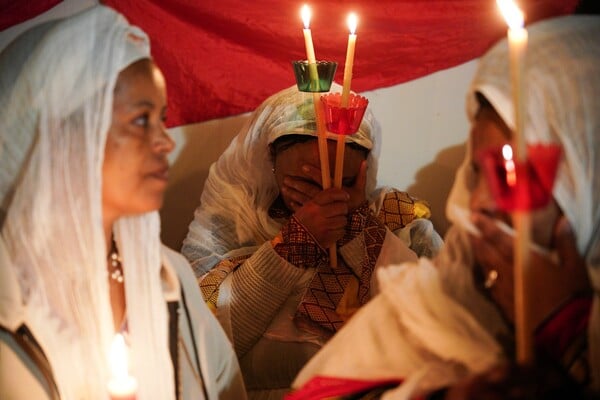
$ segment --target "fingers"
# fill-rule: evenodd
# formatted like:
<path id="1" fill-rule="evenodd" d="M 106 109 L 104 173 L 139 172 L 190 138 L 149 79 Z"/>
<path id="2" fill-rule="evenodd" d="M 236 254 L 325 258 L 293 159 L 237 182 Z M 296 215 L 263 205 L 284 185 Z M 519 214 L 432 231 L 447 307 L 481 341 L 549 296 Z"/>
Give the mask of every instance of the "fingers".
<path id="1" fill-rule="evenodd" d="M 322 189 L 315 184 L 309 181 L 286 176 L 283 181 L 283 185 L 281 189 L 282 194 L 286 195 L 292 202 L 301 205 L 315 197 Z"/>
<path id="2" fill-rule="evenodd" d="M 585 263 L 578 250 L 575 234 L 570 223 L 564 215 L 559 217 L 559 218 L 553 229 L 552 241 L 558 253 L 562 265 L 571 269 L 576 269 Z"/>
<path id="3" fill-rule="evenodd" d="M 313 181 L 319 185 L 322 189 L 322 174 L 321 169 L 308 164 L 306 164 L 302 166 L 302 170 L 305 174 L 306 178 Z"/>
<path id="4" fill-rule="evenodd" d="M 351 187 L 346 187 L 345 189 L 349 194 L 350 198 L 349 205 L 350 210 L 354 210 L 361 205 L 366 201 L 366 192 L 365 192 L 367 177 L 367 164 L 366 160 L 363 160 L 360 165 L 359 169 L 354 185 Z"/>
<path id="5" fill-rule="evenodd" d="M 367 161 L 364 159 L 361 163 L 357 177 L 355 183 L 353 187 L 364 192 L 366 187 L 367 175 Z"/>
<path id="6" fill-rule="evenodd" d="M 473 212 L 471 216 L 471 220 L 473 223 L 479 230 L 481 234 L 480 240 L 483 242 L 491 243 L 498 253 L 505 255 L 506 260 L 512 263 L 513 245 L 513 238 L 501 229 L 499 227 L 496 219 L 481 213 Z"/>
<path id="7" fill-rule="evenodd" d="M 348 206 L 349 195 L 341 189 L 330 188 L 319 192 L 310 200 L 298 207 L 294 207 L 295 216 L 313 236 L 319 244 L 325 247 L 335 243 L 344 236 L 347 222 Z"/>

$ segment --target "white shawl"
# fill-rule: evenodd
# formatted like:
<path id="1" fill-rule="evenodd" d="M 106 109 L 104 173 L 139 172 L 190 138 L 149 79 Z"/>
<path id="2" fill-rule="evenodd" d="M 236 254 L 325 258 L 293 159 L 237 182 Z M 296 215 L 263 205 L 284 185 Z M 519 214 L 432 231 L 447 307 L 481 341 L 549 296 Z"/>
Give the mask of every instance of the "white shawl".
<path id="1" fill-rule="evenodd" d="M 106 399 L 108 375 L 107 356 L 113 332 L 106 263 L 107 252 L 102 224 L 102 168 L 106 135 L 111 121 L 114 86 L 119 72 L 136 60 L 150 57 L 148 38 L 141 30 L 128 24 L 123 17 L 107 7 L 97 6 L 69 18 L 44 24 L 22 35 L 0 54 L 0 178 L 0 271 L 1 279 L 14 282 L 10 291 L 0 294 L 0 323 L 12 330 L 25 323 L 37 339 L 49 361 L 62 399 Z M 168 350 L 168 317 L 161 286 L 160 274 L 161 262 L 158 212 L 117 220 L 115 234 L 124 265 L 132 371 L 139 384 L 137 399 L 174 398 L 173 370 Z"/>

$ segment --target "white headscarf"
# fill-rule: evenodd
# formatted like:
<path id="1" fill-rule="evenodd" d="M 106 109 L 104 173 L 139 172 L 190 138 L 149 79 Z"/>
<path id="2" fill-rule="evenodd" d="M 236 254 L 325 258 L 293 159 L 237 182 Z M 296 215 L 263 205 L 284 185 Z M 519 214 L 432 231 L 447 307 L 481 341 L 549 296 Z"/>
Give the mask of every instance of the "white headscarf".
<path id="1" fill-rule="evenodd" d="M 282 224 L 269 216 L 269 209 L 279 192 L 272 169 L 272 162 L 268 145 L 281 136 L 295 134 L 316 135 L 313 99 L 312 93 L 299 92 L 295 85 L 275 94 L 263 102 L 218 160 L 212 165 L 202 193 L 200 206 L 195 210 L 195 218 L 190 225 L 182 250 L 196 271 L 197 276 L 209 270 L 222 259 L 252 253 L 254 248 L 273 238 L 279 231 Z M 368 108 L 358 132 L 345 138 L 347 142 L 353 142 L 371 150 L 367 159 L 368 164 L 366 194 L 369 199 L 375 189 L 381 130 Z M 339 85 L 333 84 L 333 92 L 342 90 Z"/>
<path id="2" fill-rule="evenodd" d="M 12 282 L 7 292 L 0 294 L 0 322 L 11 330 L 25 323 L 37 339 L 49 361 L 62 399 L 106 399 L 109 375 L 107 357 L 113 334 L 113 326 L 107 276 L 107 251 L 102 223 L 102 168 L 106 138 L 112 117 L 113 92 L 119 72 L 135 61 L 150 56 L 147 36 L 110 8 L 97 6 L 72 17 L 42 25 L 22 35 L 0 54 L 0 227 L 0 275 L 4 282 Z M 173 370 L 168 350 L 168 317 L 160 280 L 161 267 L 158 212 L 119 219 L 115 226 L 115 236 L 123 261 L 132 372 L 138 381 L 137 399 L 174 398 Z"/>
<path id="3" fill-rule="evenodd" d="M 596 16 L 566 16 L 538 23 L 530 27 L 524 79 L 526 83 L 526 110 L 524 131 L 527 142 L 554 142 L 561 145 L 563 153 L 553 191 L 553 195 L 575 232 L 579 251 L 585 257 L 595 294 L 589 333 L 593 377 L 596 388 L 600 388 L 600 114 L 600 18 Z M 507 41 L 498 44 L 481 59 L 477 73 L 471 85 L 467 99 L 467 110 L 472 121 L 478 109 L 476 92 L 482 93 L 510 128 L 515 127 L 511 94 Z M 470 152 L 466 151 L 467 157 L 460 168 L 448 202 L 448 216 L 456 224 L 463 224 L 456 207 L 467 209 L 470 195 L 466 183 L 466 173 L 470 160 Z"/>

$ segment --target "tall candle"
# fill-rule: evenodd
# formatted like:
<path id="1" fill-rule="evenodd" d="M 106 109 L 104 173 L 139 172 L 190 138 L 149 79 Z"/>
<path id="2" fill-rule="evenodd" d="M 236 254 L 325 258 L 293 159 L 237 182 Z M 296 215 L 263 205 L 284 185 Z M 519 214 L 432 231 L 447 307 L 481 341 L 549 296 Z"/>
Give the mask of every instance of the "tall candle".
<path id="1" fill-rule="evenodd" d="M 529 254 L 530 249 L 531 222 L 529 213 L 523 210 L 519 210 L 513 213 L 513 221 L 516 232 L 514 251 L 514 289 L 515 311 L 516 355 L 518 363 L 527 364 L 533 362 L 533 329 L 529 317 L 529 303 L 526 295 L 531 277 Z M 523 163 L 527 161 L 527 149 L 524 134 L 524 82 L 522 78 L 527 45 L 527 32 L 523 27 L 524 19 L 523 14 L 516 4 L 511 0 L 497 0 L 498 5 L 509 27 L 508 31 L 509 61 L 514 112 L 514 128 L 515 158 L 517 163 Z M 527 191 L 527 178 L 516 176 L 518 189 Z"/>
<path id="2" fill-rule="evenodd" d="M 119 332 L 114 338 L 111 346 L 109 359 L 110 363 L 111 377 L 108 383 L 108 390 L 111 400 L 135 400 L 137 387 L 137 382 L 135 378 L 129 375 L 128 363 L 127 346 L 123 337 Z"/>
<path id="3" fill-rule="evenodd" d="M 311 84 L 319 85 L 318 76 L 318 72 L 316 66 L 316 58 L 312 38 L 310 27 L 311 12 L 309 7 L 306 5 L 304 5 L 301 10 L 301 17 L 303 21 L 304 27 L 303 32 L 304 38 L 309 71 L 309 76 L 311 80 Z"/>
<path id="4" fill-rule="evenodd" d="M 355 33 L 357 26 L 357 17 L 355 13 L 350 13 L 347 20 L 348 27 L 350 32 L 349 34 L 347 48 L 344 71 L 343 84 L 343 88 L 341 98 L 341 107 L 347 107 L 351 88 L 352 72 L 356 41 L 357 37 Z"/>

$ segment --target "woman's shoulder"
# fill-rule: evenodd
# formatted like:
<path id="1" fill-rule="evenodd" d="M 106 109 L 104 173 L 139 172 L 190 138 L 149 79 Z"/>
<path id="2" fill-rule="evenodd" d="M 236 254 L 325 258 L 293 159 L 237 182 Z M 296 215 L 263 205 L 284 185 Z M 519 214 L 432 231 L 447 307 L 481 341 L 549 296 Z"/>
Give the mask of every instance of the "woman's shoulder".
<path id="1" fill-rule="evenodd" d="M 376 193 L 376 207 L 378 219 L 392 230 L 403 228 L 417 218 L 430 218 L 431 214 L 429 205 L 426 201 L 419 199 L 405 191 L 401 191 L 391 187 L 385 187 L 379 189 Z"/>

